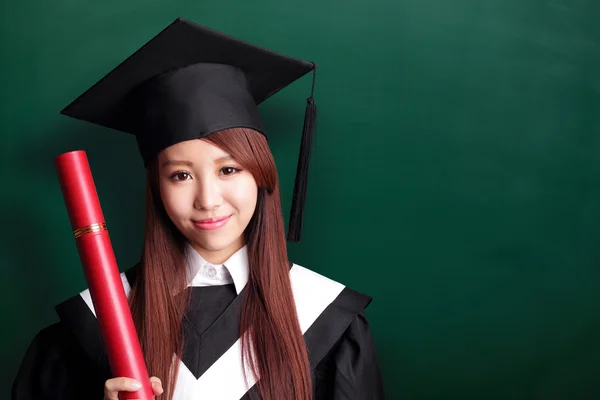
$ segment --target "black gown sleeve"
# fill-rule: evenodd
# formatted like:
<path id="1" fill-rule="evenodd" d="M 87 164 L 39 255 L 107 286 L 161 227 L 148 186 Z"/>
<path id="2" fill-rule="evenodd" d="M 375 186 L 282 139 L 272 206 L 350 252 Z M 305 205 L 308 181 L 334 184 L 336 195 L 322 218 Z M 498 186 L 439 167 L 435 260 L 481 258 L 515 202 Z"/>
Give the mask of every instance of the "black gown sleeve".
<path id="1" fill-rule="evenodd" d="M 354 319 L 341 338 L 318 365 L 314 372 L 315 394 L 315 400 L 383 400 L 384 396 L 382 379 L 378 359 L 369 325 L 364 313 L 360 313 Z"/>
<path id="2" fill-rule="evenodd" d="M 104 383 L 106 379 L 100 371 L 92 362 L 74 336 L 62 323 L 58 322 L 40 331 L 32 341 L 21 364 L 12 387 L 11 400 L 49 400 L 102 399 L 104 395 Z"/>

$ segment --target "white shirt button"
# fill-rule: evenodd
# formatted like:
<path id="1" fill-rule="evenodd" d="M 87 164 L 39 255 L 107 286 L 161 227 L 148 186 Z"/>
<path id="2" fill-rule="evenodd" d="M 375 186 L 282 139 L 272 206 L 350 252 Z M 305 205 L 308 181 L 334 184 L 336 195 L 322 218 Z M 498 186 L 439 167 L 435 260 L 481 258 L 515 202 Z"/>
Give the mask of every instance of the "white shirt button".
<path id="1" fill-rule="evenodd" d="M 215 277 L 216 279 L 217 272 L 214 266 L 207 266 L 207 268 L 206 272 L 207 276 L 214 279 Z"/>

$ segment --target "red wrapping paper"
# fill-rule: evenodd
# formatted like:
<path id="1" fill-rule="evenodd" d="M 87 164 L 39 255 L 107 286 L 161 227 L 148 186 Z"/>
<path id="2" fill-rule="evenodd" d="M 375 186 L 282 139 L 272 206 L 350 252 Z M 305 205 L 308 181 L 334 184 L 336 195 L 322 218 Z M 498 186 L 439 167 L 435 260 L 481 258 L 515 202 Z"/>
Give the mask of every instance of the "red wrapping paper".
<path id="1" fill-rule="evenodd" d="M 94 306 L 101 333 L 106 349 L 112 372 L 115 377 L 130 377 L 142 383 L 143 387 L 135 392 L 121 392 L 120 399 L 140 399 L 147 400 L 154 399 L 154 396 L 138 338 L 129 307 L 108 232 L 105 228 L 105 222 L 85 151 L 72 151 L 56 157 L 55 165 L 72 228 L 75 234 L 77 247 Z"/>

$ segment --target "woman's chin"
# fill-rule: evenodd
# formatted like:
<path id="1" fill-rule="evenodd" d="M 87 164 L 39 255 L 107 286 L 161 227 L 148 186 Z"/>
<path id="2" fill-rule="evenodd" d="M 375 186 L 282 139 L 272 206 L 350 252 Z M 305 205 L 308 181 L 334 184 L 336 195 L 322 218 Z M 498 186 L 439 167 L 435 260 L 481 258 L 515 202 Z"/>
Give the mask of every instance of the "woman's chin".
<path id="1" fill-rule="evenodd" d="M 243 246 L 243 240 L 241 235 L 233 239 L 229 235 L 225 236 L 217 235 L 209 235 L 213 237 L 194 238 L 190 241 L 193 247 L 200 253 L 218 253 L 231 252 L 231 254 Z"/>

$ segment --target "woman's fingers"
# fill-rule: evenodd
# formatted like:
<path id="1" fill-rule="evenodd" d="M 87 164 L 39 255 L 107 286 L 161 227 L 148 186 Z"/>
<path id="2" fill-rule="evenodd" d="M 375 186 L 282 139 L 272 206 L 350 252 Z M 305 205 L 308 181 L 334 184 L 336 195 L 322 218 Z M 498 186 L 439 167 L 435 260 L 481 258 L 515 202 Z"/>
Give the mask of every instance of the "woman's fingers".
<path id="1" fill-rule="evenodd" d="M 156 377 L 151 377 L 150 380 L 152 387 L 153 390 L 155 395 L 159 395 L 163 393 L 164 389 L 163 391 L 162 383 L 160 379 Z"/>
<path id="2" fill-rule="evenodd" d="M 104 400 L 118 400 L 118 393 L 122 391 L 127 392 L 133 392 L 139 390 L 142 386 L 140 383 L 133 379 L 123 377 L 120 377 L 107 380 L 104 387 L 105 396 Z"/>
<path id="3" fill-rule="evenodd" d="M 142 386 L 140 383 L 133 379 L 123 377 L 119 377 L 110 379 L 105 382 L 105 393 L 104 400 L 118 400 L 118 396 L 119 392 L 131 392 L 139 390 Z M 163 389 L 161 380 L 156 377 L 151 377 L 150 380 L 154 394 L 159 395 L 163 393 Z"/>

